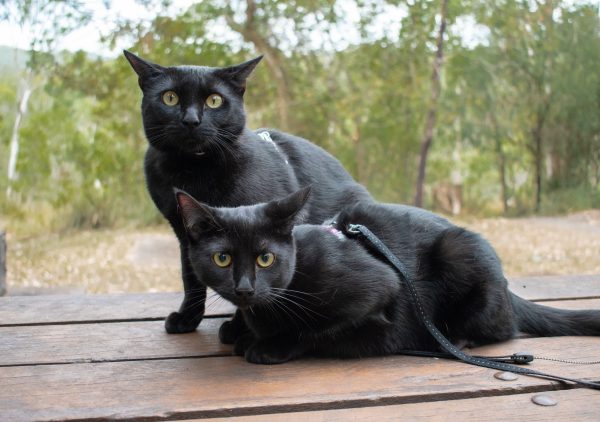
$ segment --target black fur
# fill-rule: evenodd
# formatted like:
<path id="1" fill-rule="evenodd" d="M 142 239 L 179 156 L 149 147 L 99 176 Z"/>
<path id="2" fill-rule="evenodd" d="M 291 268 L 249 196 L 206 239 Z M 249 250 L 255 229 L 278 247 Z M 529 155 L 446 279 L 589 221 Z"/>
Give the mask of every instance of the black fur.
<path id="1" fill-rule="evenodd" d="M 182 268 L 185 297 L 178 312 L 171 313 L 164 324 L 169 333 L 193 332 L 203 317 L 206 287 L 193 271 L 188 258 L 188 241 L 173 195 L 173 187 L 184 189 L 198 199 L 214 206 L 234 206 L 254 204 L 285 196 L 302 186 L 312 184 L 315 188 L 305 211 L 305 222 L 318 223 L 339 211 L 343 205 L 362 199 L 369 200 L 370 196 L 364 188 L 356 183 L 337 160 L 322 149 L 303 139 L 273 130 L 268 130 L 274 142 L 265 141 L 246 127 L 243 99 L 247 78 L 259 61 L 260 57 L 238 65 L 226 68 L 191 66 L 165 67 L 148 62 L 125 50 L 125 55 L 139 77 L 139 84 L 143 92 L 142 113 L 144 128 L 149 144 L 145 159 L 145 172 L 148 190 L 155 204 L 171 225 L 180 243 Z M 215 92 L 223 98 L 223 105 L 215 109 L 208 107 L 204 101 Z M 162 98 L 166 91 L 175 91 L 180 101 L 174 106 L 167 105 Z"/>
<path id="2" fill-rule="evenodd" d="M 326 226 L 300 225 L 293 228 L 309 192 L 305 188 L 279 201 L 247 207 L 231 208 L 214 208 L 198 203 L 181 191 L 176 194 L 190 233 L 189 260 L 198 276 L 223 297 L 240 307 L 233 320 L 224 324 L 219 332 L 222 343 L 235 343 L 235 351 L 251 362 L 268 364 L 279 363 L 307 354 L 340 357 L 354 357 L 393 354 L 406 349 L 436 351 L 438 346 L 416 317 L 406 288 L 390 265 L 365 243 L 341 234 L 350 224 L 363 224 L 376 234 L 405 265 L 419 292 L 425 311 L 438 328 L 454 343 L 485 344 L 509 339 L 521 332 L 541 336 L 574 335 L 600 335 L 600 311 L 571 311 L 548 308 L 521 299 L 509 292 L 499 259 L 491 246 L 479 235 L 453 225 L 445 219 L 418 208 L 369 202 L 346 207 L 337 218 L 337 231 Z M 214 252 L 225 252 L 233 258 L 229 267 L 221 269 L 210 260 Z M 267 252 L 275 254 L 274 264 L 265 270 L 258 265 L 257 257 Z M 251 288 L 242 295 L 236 290 L 242 282 Z"/>

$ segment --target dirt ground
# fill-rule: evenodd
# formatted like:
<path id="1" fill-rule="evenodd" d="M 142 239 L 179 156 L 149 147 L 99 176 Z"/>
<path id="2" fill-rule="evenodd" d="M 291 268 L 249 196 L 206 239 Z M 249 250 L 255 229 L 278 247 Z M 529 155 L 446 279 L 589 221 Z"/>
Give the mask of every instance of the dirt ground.
<path id="1" fill-rule="evenodd" d="M 178 244 L 169 228 L 165 226 L 141 230 L 83 231 L 60 236 L 54 235 L 24 239 L 14 239 L 8 232 L 7 281 L 9 294 L 24 294 L 78 292 L 90 293 L 180 291 L 182 287 L 180 277 Z M 501 258 L 508 277 L 523 275 L 600 274 L 600 210 L 591 210 L 566 216 L 556 217 L 501 218 L 455 221 L 460 225 L 481 233 L 492 243 Z"/>

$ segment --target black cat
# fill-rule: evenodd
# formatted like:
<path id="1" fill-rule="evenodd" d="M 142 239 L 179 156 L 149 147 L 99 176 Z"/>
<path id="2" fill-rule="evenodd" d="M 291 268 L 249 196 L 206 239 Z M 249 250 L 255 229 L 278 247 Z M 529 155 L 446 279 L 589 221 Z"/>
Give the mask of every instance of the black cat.
<path id="1" fill-rule="evenodd" d="M 145 158 L 145 172 L 148 190 L 155 204 L 171 225 L 180 243 L 182 268 L 185 296 L 179 311 L 170 314 L 165 323 L 166 330 L 171 333 L 193 332 L 203 317 L 206 294 L 205 283 L 194 273 L 188 260 L 188 243 L 173 194 L 173 187 L 184 189 L 203 202 L 216 206 L 235 206 L 259 203 L 286 195 L 307 184 L 314 185 L 314 193 L 305 210 L 303 222 L 318 223 L 339 211 L 343 205 L 360 199 L 369 200 L 370 196 L 366 190 L 355 182 L 338 161 L 322 149 L 301 138 L 271 130 L 253 132 L 246 128 L 243 98 L 247 78 L 262 57 L 235 66 L 223 68 L 192 66 L 165 67 L 148 62 L 125 50 L 125 56 L 139 77 L 139 85 L 143 93 L 142 112 L 144 128 L 149 145 Z"/>
<path id="2" fill-rule="evenodd" d="M 454 343 L 483 344 L 507 340 L 521 332 L 537 336 L 600 335 L 600 310 L 573 311 L 550 308 L 527 301 L 509 292 L 499 259 L 490 244 L 477 234 L 455 226 L 445 219 L 418 208 L 369 202 L 346 207 L 337 217 L 335 226 L 301 225 L 294 227 L 310 193 L 306 188 L 278 201 L 237 208 L 215 208 L 199 203 L 180 190 L 176 195 L 190 241 L 189 260 L 198 277 L 223 297 L 239 307 L 234 320 L 223 324 L 219 333 L 222 343 L 235 343 L 235 353 L 243 354 L 249 362 L 269 364 L 285 362 L 305 354 L 339 357 L 356 357 L 391 354 L 407 349 L 437 351 L 437 344 L 416 317 L 407 289 L 389 263 L 363 242 L 347 234 L 349 224 L 361 224 L 367 227 L 387 245 L 406 267 L 409 275 L 414 281 L 426 313 L 438 328 Z"/>

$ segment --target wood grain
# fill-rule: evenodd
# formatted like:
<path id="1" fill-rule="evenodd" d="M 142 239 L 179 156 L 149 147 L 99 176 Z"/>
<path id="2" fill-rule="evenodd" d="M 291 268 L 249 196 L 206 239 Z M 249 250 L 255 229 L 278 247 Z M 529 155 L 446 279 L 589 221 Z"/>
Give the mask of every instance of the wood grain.
<path id="1" fill-rule="evenodd" d="M 574 389 L 576 390 L 550 391 L 542 393 L 555 399 L 559 403 L 553 407 L 545 407 L 534 404 L 531 399 L 536 393 L 519 394 L 504 396 L 410 404 L 304 412 L 256 415 L 227 418 L 231 422 L 343 422 L 349 421 L 380 422 L 415 421 L 439 422 L 455 419 L 461 421 L 493 421 L 500 420 L 516 422 L 546 421 L 550 422 L 570 420 L 581 422 L 597 422 L 600 415 L 600 397 L 597 391 L 586 389 Z M 210 418 L 208 419 L 196 419 L 192 422 L 223 422 L 226 418 Z"/>
<path id="2" fill-rule="evenodd" d="M 538 302 L 543 305 L 548 306 L 565 309 L 574 310 L 587 310 L 591 309 L 600 310 L 600 299 L 580 299 L 578 300 L 558 300 Z"/>
<path id="3" fill-rule="evenodd" d="M 0 297 L 0 326 L 71 323 L 86 323 L 104 321 L 128 321 L 163 320 L 171 312 L 177 310 L 181 302 L 182 294 L 178 293 L 145 293 L 143 294 L 110 294 L 88 295 L 67 295 L 8 297 Z M 212 291 L 207 300 L 207 317 L 227 316 L 233 313 L 235 308 L 223 299 L 217 297 Z"/>
<path id="4" fill-rule="evenodd" d="M 559 276 L 533 276 L 517 278 L 508 281 L 511 291 L 526 299 L 536 301 L 578 299 L 587 298 L 600 298 L 600 275 L 563 275 Z"/>
<path id="5" fill-rule="evenodd" d="M 179 335 L 168 335 L 164 330 L 162 321 L 107 322 L 99 323 L 20 326 L 0 327 L 0 366 L 36 364 L 70 363 L 187 357 L 226 356 L 231 355 L 231 348 L 220 344 L 218 338 L 218 329 L 225 318 L 207 318 L 194 333 Z M 578 309 L 600 308 L 600 299 L 588 299 L 580 301 L 544 302 L 551 305 L 559 304 L 566 308 Z"/>
<path id="6" fill-rule="evenodd" d="M 0 369 L 0 407 L 4 419 L 14 421 L 33 420 L 101 418 L 124 419 L 149 418 L 193 418 L 326 409 L 448 400 L 549 390 L 560 384 L 541 379 L 519 376 L 517 380 L 508 382 L 493 378 L 494 371 L 452 361 L 401 356 L 356 360 L 329 360 L 307 359 L 274 366 L 251 365 L 236 357 L 217 357 L 197 359 L 185 359 L 4 367 Z M 595 359 L 600 349 L 600 337 L 521 339 L 472 351 L 476 353 L 505 354 L 520 350 L 541 351 L 545 356 L 573 359 Z M 600 368 L 596 366 L 569 365 L 539 361 L 532 368 L 558 374 L 600 380 Z"/>
<path id="7" fill-rule="evenodd" d="M 232 347 L 220 344 L 218 337 L 218 329 L 225 319 L 221 318 L 210 318 L 203 322 L 197 331 L 192 333 L 173 335 L 165 333 L 163 321 L 140 321 L 134 322 L 36 326 L 0 327 L 0 366 L 115 361 L 138 359 L 150 359 L 187 357 L 232 356 Z"/>
<path id="8" fill-rule="evenodd" d="M 69 323 L 82 323 L 108 321 L 162 320 L 171 312 L 178 309 L 182 295 L 178 293 L 149 293 L 143 294 L 65 295 L 0 298 L 0 326 Z M 600 275 L 582 276 L 553 276 L 518 278 L 510 282 L 511 289 L 521 296 L 530 300 L 559 300 L 583 298 L 600 298 Z M 207 317 L 226 316 L 234 312 L 234 306 L 222 299 L 211 299 L 212 295 L 207 301 Z"/>

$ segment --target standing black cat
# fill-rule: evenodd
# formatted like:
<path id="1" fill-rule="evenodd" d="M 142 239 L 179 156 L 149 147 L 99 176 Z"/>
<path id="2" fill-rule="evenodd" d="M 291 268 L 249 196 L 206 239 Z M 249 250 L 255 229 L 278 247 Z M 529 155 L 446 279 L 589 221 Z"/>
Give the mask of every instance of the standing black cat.
<path id="1" fill-rule="evenodd" d="M 308 353 L 327 356 L 356 357 L 397 353 L 405 349 L 437 351 L 437 343 L 420 323 L 413 310 L 408 291 L 390 265 L 375 251 L 359 240 L 349 237 L 345 230 L 351 224 L 363 224 L 382 240 L 403 263 L 415 284 L 427 315 L 451 341 L 484 344 L 510 339 L 520 331 L 537 336 L 600 335 L 600 310 L 573 311 L 550 308 L 527 301 L 509 292 L 499 259 L 491 246 L 479 235 L 453 225 L 447 220 L 418 208 L 369 202 L 346 207 L 337 218 L 336 226 L 295 225 L 309 194 L 309 189 L 303 189 L 281 200 L 252 206 L 233 208 L 214 208 L 199 203 L 183 192 L 176 193 L 190 241 L 189 256 L 192 267 L 201 279 L 223 297 L 238 306 L 238 317 L 222 326 L 219 334 L 222 342 L 235 343 L 235 351 L 251 362 L 268 364 L 284 362 Z"/>
<path id="2" fill-rule="evenodd" d="M 139 84 L 143 93 L 142 112 L 144 128 L 149 145 L 145 158 L 145 172 L 148 190 L 156 206 L 169 222 L 179 240 L 185 296 L 179 311 L 170 314 L 165 323 L 166 330 L 171 333 L 193 332 L 203 317 L 206 287 L 193 271 L 187 255 L 188 243 L 173 194 L 173 187 L 184 189 L 203 202 L 216 206 L 233 206 L 253 204 L 283 196 L 307 184 L 314 184 L 314 194 L 305 211 L 305 222 L 317 223 L 334 214 L 345 204 L 370 197 L 367 191 L 355 182 L 338 161 L 325 151 L 303 139 L 272 130 L 253 132 L 246 128 L 243 98 L 247 78 L 262 57 L 235 66 L 223 68 L 192 66 L 165 67 L 148 62 L 125 50 L 125 56 L 139 77 Z"/>

